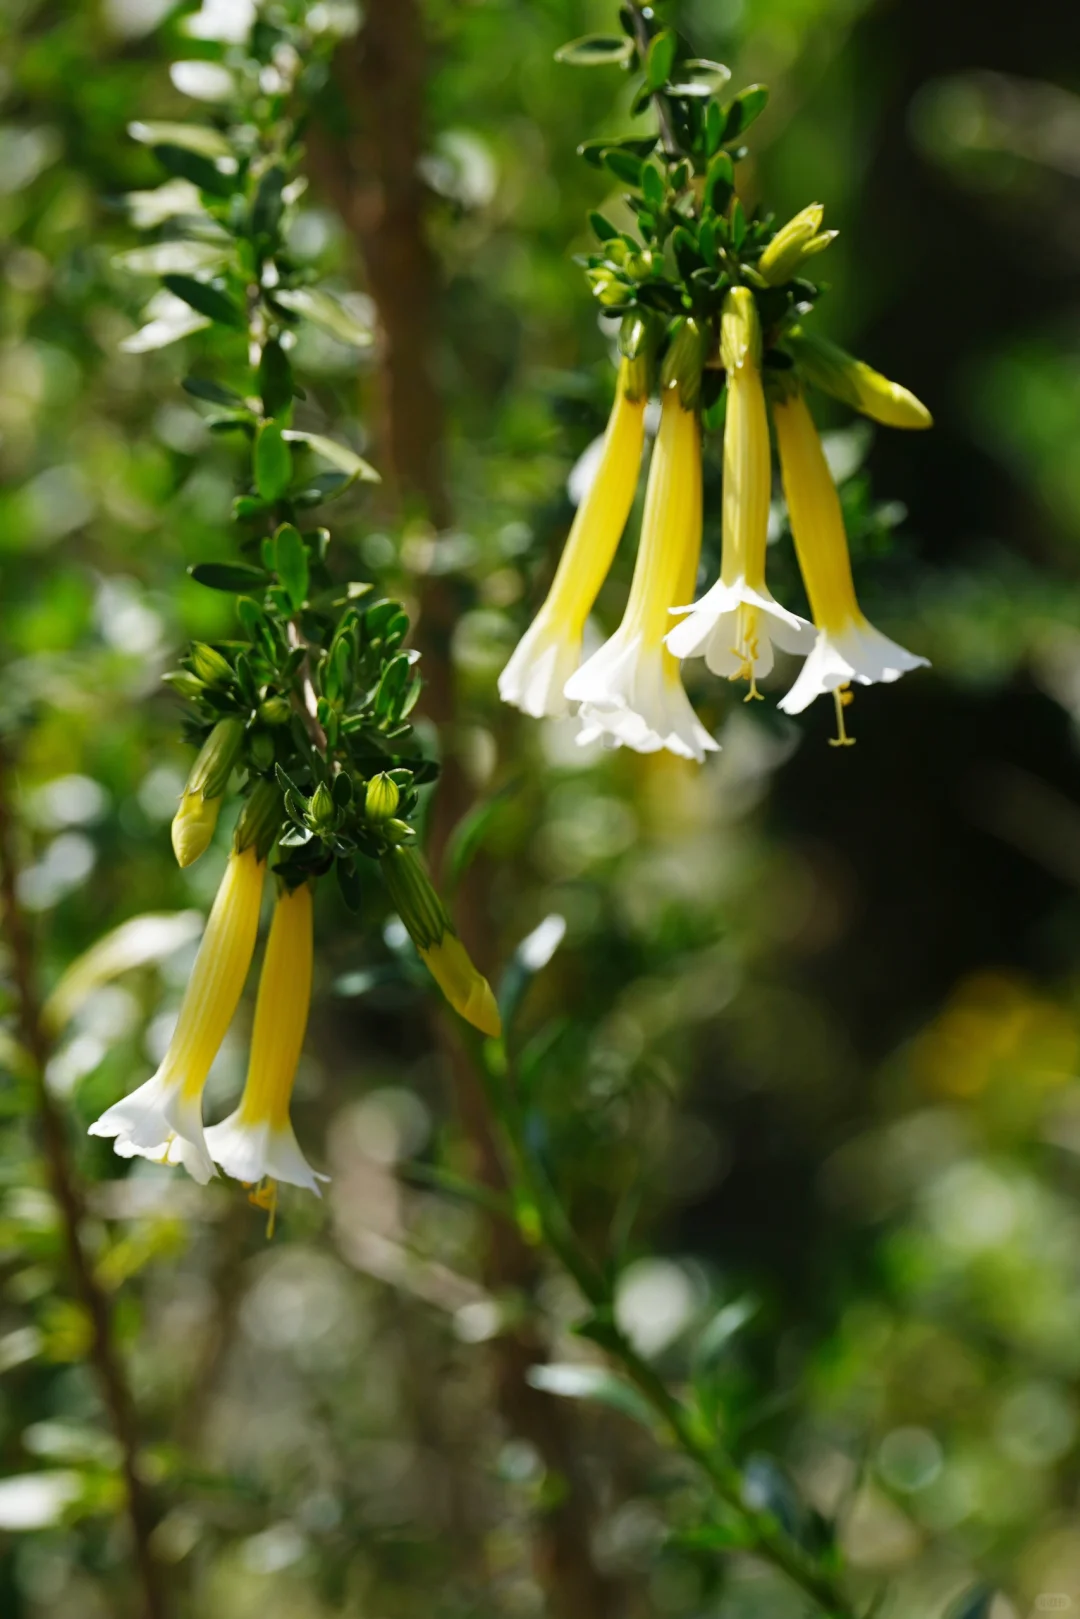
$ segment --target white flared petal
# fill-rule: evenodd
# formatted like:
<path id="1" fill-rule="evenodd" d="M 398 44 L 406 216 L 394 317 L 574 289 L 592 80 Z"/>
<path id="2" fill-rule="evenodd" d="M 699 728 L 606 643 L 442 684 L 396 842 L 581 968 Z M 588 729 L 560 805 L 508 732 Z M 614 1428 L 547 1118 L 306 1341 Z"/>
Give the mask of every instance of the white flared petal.
<path id="1" fill-rule="evenodd" d="M 108 1109 L 88 1130 L 91 1135 L 114 1138 L 114 1149 L 120 1157 L 140 1156 L 163 1163 L 182 1164 L 199 1184 L 206 1184 L 215 1174 L 212 1160 L 206 1148 L 201 1117 L 201 1096 L 185 1097 L 178 1085 L 168 1085 L 156 1074 L 141 1086 Z"/>
<path id="2" fill-rule="evenodd" d="M 275 1128 L 266 1120 L 251 1124 L 242 1122 L 238 1111 L 206 1131 L 206 1143 L 213 1160 L 230 1176 L 247 1184 L 254 1184 L 266 1178 L 305 1188 L 321 1196 L 319 1182 L 329 1178 L 313 1171 L 302 1154 L 291 1125 Z"/>
<path id="3" fill-rule="evenodd" d="M 669 651 L 681 659 L 703 655 L 711 672 L 730 678 L 749 673 L 758 678 L 767 675 L 773 667 L 773 644 L 796 655 L 808 655 L 815 644 L 817 632 L 813 625 L 780 605 L 766 588 L 755 589 L 739 578 L 729 585 L 719 579 L 700 601 L 688 607 L 674 608 L 673 612 L 688 615 L 665 637 Z M 744 656 L 739 649 L 742 636 L 738 609 L 753 608 L 758 616 L 756 626 L 757 656 Z"/>
<path id="4" fill-rule="evenodd" d="M 815 698 L 852 682 L 863 685 L 894 682 L 903 674 L 921 666 L 929 666 L 929 660 L 909 652 L 878 631 L 863 618 L 850 624 L 841 632 L 820 632 L 817 642 L 792 688 L 780 702 L 779 707 L 790 715 L 802 712 Z"/>
<path id="5" fill-rule="evenodd" d="M 699 721 L 682 686 L 677 666 L 666 656 L 662 645 L 647 645 L 640 634 L 625 638 L 620 630 L 567 682 L 566 696 L 580 703 L 582 728 L 577 740 L 583 745 L 601 736 L 612 746 L 626 746 L 643 753 L 666 749 L 676 755 L 701 761 L 708 751 L 715 751 L 719 746 Z"/>
<path id="6" fill-rule="evenodd" d="M 563 689 L 578 667 L 581 655 L 581 637 L 568 634 L 566 628 L 552 623 L 542 613 L 534 621 L 521 639 L 499 678 L 498 689 L 502 700 L 534 718 L 565 716 L 570 710 Z"/>

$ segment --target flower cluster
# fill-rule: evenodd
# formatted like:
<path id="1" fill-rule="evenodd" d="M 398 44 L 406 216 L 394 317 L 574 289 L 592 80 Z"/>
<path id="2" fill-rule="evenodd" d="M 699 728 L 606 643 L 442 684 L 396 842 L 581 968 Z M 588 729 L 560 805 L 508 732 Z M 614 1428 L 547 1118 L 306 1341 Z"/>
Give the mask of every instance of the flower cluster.
<path id="1" fill-rule="evenodd" d="M 287 250 L 290 211 L 302 189 L 298 128 L 334 41 L 318 36 L 301 0 L 256 17 L 248 38 L 226 42 L 218 69 L 229 89 L 213 123 L 134 126 L 170 177 L 156 192 L 139 193 L 134 215 L 161 237 L 119 259 L 122 268 L 162 282 L 128 351 L 164 346 L 197 329 L 213 329 L 225 377 L 185 377 L 187 393 L 211 407 L 210 427 L 239 436 L 247 451 L 246 479 L 232 506 L 237 557 L 202 562 L 190 570 L 196 582 L 235 598 L 236 639 L 192 645 L 166 679 L 189 706 L 188 737 L 199 749 L 172 825 L 173 848 L 182 867 L 208 850 L 232 783 L 244 799 L 227 865 L 166 1056 L 155 1076 L 102 1114 L 90 1133 L 113 1138 L 118 1152 L 182 1164 L 202 1182 L 220 1168 L 245 1183 L 283 1181 L 318 1190 L 290 1124 L 290 1098 L 307 1022 L 312 980 L 313 887 L 333 869 L 346 905 L 359 910 L 366 873 L 377 874 L 432 977 L 461 1016 L 490 1037 L 501 1033 L 493 992 L 458 939 L 415 846 L 418 793 L 439 771 L 420 751 L 409 718 L 421 689 L 403 605 L 333 567 L 328 529 L 312 521 L 312 512 L 378 475 L 352 448 L 297 423 L 292 353 L 298 324 L 310 320 L 357 347 L 371 340 L 344 303 L 309 281 Z M 263 887 L 269 870 L 278 890 L 258 991 L 247 1081 L 235 1112 L 204 1130 L 201 1104 L 208 1073 L 237 1009 L 255 949 Z M 206 75 L 173 75 L 179 88 Z"/>
<path id="2" fill-rule="evenodd" d="M 585 65 L 615 61 L 645 73 L 633 110 L 656 109 L 655 136 L 589 144 L 581 154 L 631 186 L 621 200 L 636 222 L 625 231 L 600 214 L 590 216 L 602 248 L 585 261 L 592 290 L 606 312 L 622 316 L 616 397 L 608 429 L 547 598 L 499 678 L 502 699 L 535 717 L 564 715 L 576 704 L 582 742 L 597 738 L 645 752 L 661 749 L 699 760 L 718 745 L 696 717 L 681 683 L 680 661 L 699 657 L 721 678 L 749 682 L 749 698 L 774 667 L 774 647 L 806 660 L 780 708 L 797 714 L 821 693 L 836 697 L 840 744 L 849 742 L 842 715 L 853 685 L 889 681 L 926 662 L 881 634 L 864 617 L 856 599 L 840 502 L 804 395 L 808 386 L 822 390 L 883 424 L 905 428 L 928 428 L 931 416 L 912 394 L 807 329 L 805 320 L 821 290 L 807 269 L 837 234 L 823 228 L 823 208 L 814 203 L 777 230 L 771 218 L 747 218 L 734 186 L 743 133 L 767 102 L 765 87 L 752 85 L 724 107 L 715 95 L 728 76 L 722 65 L 684 58 L 680 40 L 643 9 L 623 7 L 624 38 L 597 36 L 563 48 L 562 59 Z M 660 391 L 659 427 L 648 473 L 638 553 L 623 623 L 596 653 L 581 662 L 584 630 L 634 504 L 645 437 L 645 410 L 654 382 Z M 766 551 L 772 488 L 771 409 L 792 536 L 814 622 L 779 605 L 766 585 Z M 723 408 L 722 552 L 719 579 L 693 603 L 702 535 L 702 414 Z"/>

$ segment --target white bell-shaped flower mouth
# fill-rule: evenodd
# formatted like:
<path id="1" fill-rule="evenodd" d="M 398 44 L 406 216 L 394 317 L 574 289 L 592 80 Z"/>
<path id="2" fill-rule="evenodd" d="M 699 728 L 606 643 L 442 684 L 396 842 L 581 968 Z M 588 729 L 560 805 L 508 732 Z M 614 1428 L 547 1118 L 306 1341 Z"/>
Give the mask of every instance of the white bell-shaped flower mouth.
<path id="1" fill-rule="evenodd" d="M 679 664 L 661 643 L 650 641 L 641 633 L 628 633 L 625 625 L 587 661 L 567 685 L 567 696 L 581 704 L 578 742 L 583 745 L 600 738 L 612 746 L 627 746 L 643 754 L 665 749 L 681 757 L 701 761 L 707 752 L 717 750 L 718 744 L 699 721 L 682 686 Z"/>
<path id="2" fill-rule="evenodd" d="M 253 1185 L 266 1178 L 300 1187 L 321 1195 L 319 1183 L 329 1178 L 312 1170 L 300 1149 L 290 1122 L 276 1126 L 265 1118 L 253 1122 L 245 1121 L 238 1108 L 232 1115 L 206 1131 L 206 1144 L 212 1158 L 228 1175 L 246 1184 Z"/>
<path id="3" fill-rule="evenodd" d="M 702 656 L 711 672 L 727 679 L 755 679 L 770 674 L 774 663 L 774 645 L 787 653 L 805 656 L 811 652 L 818 634 L 813 625 L 777 602 L 765 587 L 755 589 L 740 577 L 730 584 L 720 578 L 697 604 L 671 610 L 688 615 L 666 637 L 667 648 L 680 659 Z"/>
<path id="4" fill-rule="evenodd" d="M 570 710 L 564 693 L 566 683 L 579 666 L 583 637 L 574 620 L 560 619 L 542 610 L 520 641 L 498 680 L 499 695 L 504 702 L 535 718 L 565 716 Z"/>
<path id="5" fill-rule="evenodd" d="M 199 1184 L 207 1183 L 216 1172 L 205 1142 L 201 1114 L 201 1093 L 186 1096 L 179 1083 L 168 1084 L 160 1072 L 108 1109 L 89 1129 L 89 1134 L 114 1139 L 114 1149 L 121 1158 L 139 1156 L 162 1163 L 182 1164 Z"/>
<path id="6" fill-rule="evenodd" d="M 917 667 L 929 666 L 929 660 L 908 651 L 877 630 L 862 615 L 840 631 L 821 631 L 817 642 L 792 688 L 780 702 L 779 707 L 790 715 L 800 713 L 818 696 L 836 691 L 850 683 L 865 685 L 893 682 Z"/>

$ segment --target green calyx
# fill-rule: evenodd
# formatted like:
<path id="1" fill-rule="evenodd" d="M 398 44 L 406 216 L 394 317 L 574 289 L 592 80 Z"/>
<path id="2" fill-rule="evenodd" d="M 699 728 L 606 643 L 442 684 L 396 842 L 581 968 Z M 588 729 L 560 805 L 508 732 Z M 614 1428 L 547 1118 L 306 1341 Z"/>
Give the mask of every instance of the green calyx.
<path id="1" fill-rule="evenodd" d="M 700 401 L 702 371 L 712 343 L 711 329 L 693 317 L 686 317 L 677 323 L 661 367 L 661 385 L 664 390 L 674 386 L 678 388 L 680 403 L 685 410 L 696 410 Z"/>
<path id="2" fill-rule="evenodd" d="M 245 802 L 234 833 L 233 845 L 236 852 L 241 852 L 253 846 L 260 860 L 267 859 L 280 830 L 282 818 L 282 795 L 276 784 L 268 779 L 259 779 Z"/>
<path id="3" fill-rule="evenodd" d="M 380 869 L 393 905 L 417 948 L 425 952 L 439 944 L 447 932 L 453 933 L 447 914 L 417 851 L 409 847 L 396 845 L 380 856 Z"/>

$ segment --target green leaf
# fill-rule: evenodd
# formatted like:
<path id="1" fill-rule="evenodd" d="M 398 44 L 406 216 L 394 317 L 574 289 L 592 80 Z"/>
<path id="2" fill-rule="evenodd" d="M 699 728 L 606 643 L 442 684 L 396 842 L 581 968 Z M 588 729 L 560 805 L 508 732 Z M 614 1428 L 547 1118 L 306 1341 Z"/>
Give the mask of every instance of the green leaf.
<path id="1" fill-rule="evenodd" d="M 482 846 L 486 836 L 505 807 L 508 800 L 518 793 L 522 784 L 520 777 L 515 776 L 503 784 L 496 792 L 474 804 L 455 825 L 448 840 L 444 858 L 445 886 L 451 893 Z"/>
<path id="2" fill-rule="evenodd" d="M 734 165 L 730 155 L 724 151 L 718 151 L 711 160 L 707 168 L 704 196 L 705 204 L 719 214 L 724 213 L 734 189 Z"/>
<path id="3" fill-rule="evenodd" d="M 281 288 L 274 291 L 271 297 L 277 305 L 310 321 L 344 344 L 356 347 L 368 347 L 374 341 L 371 329 L 343 303 L 326 291 L 312 288 Z"/>
<path id="4" fill-rule="evenodd" d="M 695 1360 L 698 1370 L 705 1371 L 710 1370 L 723 1355 L 731 1341 L 748 1321 L 752 1319 L 760 1307 L 758 1301 L 748 1296 L 733 1301 L 721 1307 L 702 1330 L 695 1347 Z"/>
<path id="5" fill-rule="evenodd" d="M 407 654 L 402 652 L 389 662 L 383 672 L 374 698 L 374 710 L 378 720 L 396 719 L 399 704 L 405 693 L 409 680 L 412 659 Z"/>
<path id="6" fill-rule="evenodd" d="M 619 230 L 606 219 L 603 215 L 596 211 L 591 211 L 588 216 L 590 225 L 594 233 L 600 241 L 608 241 L 621 236 Z"/>
<path id="7" fill-rule="evenodd" d="M 561 64 L 586 67 L 605 65 L 625 65 L 631 60 L 635 48 L 632 40 L 618 36 L 598 34 L 590 34 L 570 41 L 556 50 L 554 59 Z"/>
<path id="8" fill-rule="evenodd" d="M 296 442 L 305 444 L 351 480 L 381 482 L 379 473 L 346 445 L 321 435 L 293 429 L 285 429 L 282 436 L 289 443 Z"/>
<path id="9" fill-rule="evenodd" d="M 276 236 L 283 208 L 282 195 L 286 177 L 284 171 L 277 165 L 265 172 L 260 179 L 252 208 L 252 231 L 256 238 L 272 239 Z"/>
<path id="10" fill-rule="evenodd" d="M 235 176 L 222 173 L 212 158 L 177 144 L 160 144 L 153 147 L 154 154 L 161 166 L 172 176 L 190 181 L 201 190 L 213 196 L 224 198 L 231 196 L 236 188 Z"/>
<path id="11" fill-rule="evenodd" d="M 718 103 L 714 101 L 709 104 L 706 114 L 705 135 L 706 154 L 711 157 L 720 147 L 723 137 L 725 118 Z"/>
<path id="12" fill-rule="evenodd" d="M 336 872 L 339 888 L 347 909 L 354 914 L 360 910 L 362 901 L 362 885 L 354 864 L 339 857 L 336 862 Z"/>
<path id="13" fill-rule="evenodd" d="M 680 71 L 688 76 L 671 85 L 669 93 L 674 96 L 705 98 L 719 93 L 730 80 L 731 72 L 724 64 L 706 59 L 689 59 L 680 64 Z"/>
<path id="14" fill-rule="evenodd" d="M 650 162 L 645 165 L 642 171 L 641 178 L 642 189 L 646 201 L 654 212 L 658 213 L 663 206 L 665 191 L 665 185 L 664 178 L 656 164 Z"/>
<path id="15" fill-rule="evenodd" d="M 177 297 L 198 313 L 217 323 L 239 330 L 244 328 L 245 324 L 243 313 L 233 300 L 213 286 L 196 280 L 191 276 L 170 274 L 163 277 L 163 285 Z"/>
<path id="16" fill-rule="evenodd" d="M 159 276 L 167 274 L 219 269 L 228 259 L 230 251 L 229 243 L 176 240 L 169 240 L 114 255 L 111 262 L 115 268 L 137 275 Z"/>
<path id="17" fill-rule="evenodd" d="M 743 133 L 765 108 L 769 97 L 768 87 L 761 85 L 752 85 L 743 90 L 736 96 L 728 109 L 724 133 L 724 140 L 727 144 Z"/>
<path id="18" fill-rule="evenodd" d="M 261 426 L 256 440 L 254 456 L 254 477 L 257 490 L 262 499 L 269 503 L 279 499 L 288 488 L 292 475 L 292 458 L 281 429 L 276 422 L 270 421 Z"/>
<path id="19" fill-rule="evenodd" d="M 239 594 L 262 590 L 266 583 L 266 574 L 261 570 L 244 564 L 207 562 L 194 565 L 188 570 L 191 577 L 198 583 L 215 590 Z"/>
<path id="20" fill-rule="evenodd" d="M 646 87 L 653 92 L 658 91 L 668 80 L 675 60 L 677 41 L 674 32 L 670 29 L 663 29 L 653 38 L 649 47 L 646 65 Z"/>
<path id="21" fill-rule="evenodd" d="M 190 375 L 182 379 L 181 385 L 186 392 L 196 398 L 230 408 L 242 407 L 244 402 L 239 394 L 212 379 Z"/>
<path id="22" fill-rule="evenodd" d="M 292 524 L 283 524 L 277 529 L 274 540 L 275 571 L 288 596 L 294 612 L 304 605 L 308 592 L 309 574 L 307 552 L 300 534 Z"/>
<path id="23" fill-rule="evenodd" d="M 741 247 L 746 236 L 747 224 L 744 210 L 740 201 L 736 199 L 731 217 L 731 238 L 733 246 L 737 250 Z"/>
<path id="24" fill-rule="evenodd" d="M 292 369 L 287 355 L 279 343 L 272 338 L 264 345 L 259 365 L 258 380 L 264 415 L 271 417 L 280 416 L 293 402 L 293 380 Z"/>
<path id="25" fill-rule="evenodd" d="M 232 158 L 232 149 L 226 136 L 207 124 L 159 121 L 137 121 L 128 125 L 128 135 L 142 144 L 153 146 L 165 144 L 190 150 L 209 158 Z"/>
<path id="26" fill-rule="evenodd" d="M 607 1406 L 651 1429 L 655 1426 L 654 1414 L 641 1395 L 632 1387 L 604 1368 L 582 1364 L 557 1363 L 530 1366 L 525 1378 L 532 1387 L 561 1397 L 590 1400 Z"/>
<path id="27" fill-rule="evenodd" d="M 641 159 L 632 153 L 618 148 L 609 148 L 604 151 L 603 158 L 604 165 L 618 178 L 631 185 L 638 186 L 641 181 L 643 164 Z"/>

